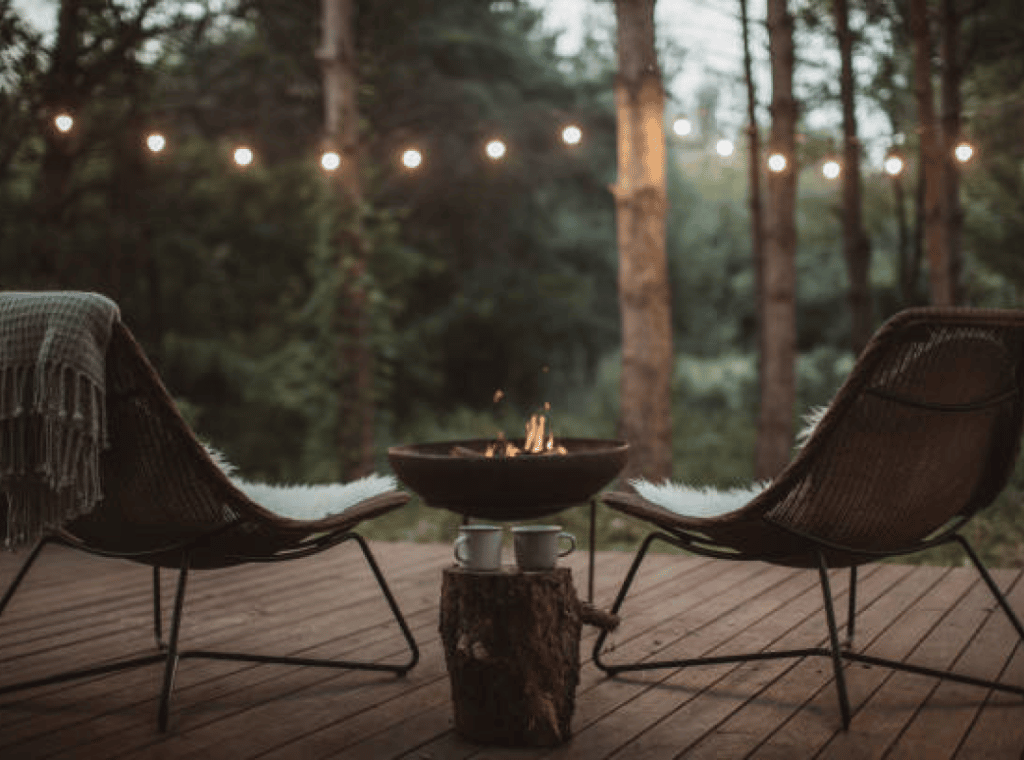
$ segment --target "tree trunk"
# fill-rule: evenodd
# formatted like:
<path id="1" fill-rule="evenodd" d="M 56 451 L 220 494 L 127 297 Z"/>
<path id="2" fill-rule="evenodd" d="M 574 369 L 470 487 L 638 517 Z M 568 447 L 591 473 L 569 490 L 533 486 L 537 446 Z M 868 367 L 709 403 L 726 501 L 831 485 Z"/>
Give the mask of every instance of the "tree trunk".
<path id="1" fill-rule="evenodd" d="M 326 143 L 341 155 L 341 163 L 334 176 L 339 205 L 350 210 L 350 221 L 341 231 L 338 242 L 341 289 L 338 295 L 339 364 L 340 384 L 338 399 L 338 434 L 341 477 L 349 479 L 371 473 L 374 465 L 374 419 L 373 356 L 370 348 L 366 290 L 367 254 L 361 223 L 363 196 L 360 174 L 360 159 L 357 56 L 355 40 L 355 21 L 356 5 L 354 0 L 323 0 L 323 42 L 317 54 L 323 73 Z"/>
<path id="2" fill-rule="evenodd" d="M 870 258 L 871 254 L 870 242 L 863 228 L 860 159 L 861 155 L 855 109 L 855 84 L 852 59 L 852 34 L 849 27 L 847 0 L 834 0 L 836 31 L 841 56 L 841 75 L 840 79 L 844 140 L 842 186 L 843 210 L 843 251 L 848 277 L 848 299 L 851 321 L 851 345 L 854 355 L 859 355 L 874 331 L 872 308 L 869 285 Z"/>
<path id="3" fill-rule="evenodd" d="M 666 162 L 664 128 L 664 93 L 654 45 L 654 0 L 616 0 L 618 64 L 619 68 L 615 86 L 618 136 L 618 179 L 612 190 L 616 203 L 619 262 L 619 292 L 622 332 L 622 366 L 619 435 L 630 443 L 630 461 L 622 477 L 668 478 L 672 470 L 671 403 L 672 347 L 670 293 L 665 245 L 666 185 Z"/>
<path id="4" fill-rule="evenodd" d="M 754 288 L 755 304 L 762 304 L 764 288 L 764 223 L 761 193 L 761 176 L 762 164 L 760 146 L 760 135 L 757 119 L 757 102 L 755 84 L 752 74 L 752 61 L 750 49 L 748 9 L 747 0 L 740 0 L 741 25 L 744 54 L 744 74 L 747 92 L 749 171 L 749 203 L 752 240 L 751 244 L 752 262 L 754 269 Z M 762 382 L 764 375 L 765 339 L 762 314 L 755 307 L 756 319 L 758 368 L 758 385 Z"/>
<path id="5" fill-rule="evenodd" d="M 794 56 L 793 19 L 787 8 L 786 0 L 768 0 L 768 26 L 773 88 L 771 129 L 769 135 L 769 154 L 779 153 L 787 158 L 785 171 L 769 172 L 767 230 L 764 269 L 764 294 L 760 305 L 765 334 L 764 376 L 761 385 L 761 400 L 755 470 L 758 478 L 771 478 L 787 464 L 791 454 L 795 397 L 796 324 L 795 293 L 796 286 L 795 257 L 796 242 L 795 209 L 798 172 L 795 139 L 797 108 L 792 86 Z"/>
<path id="6" fill-rule="evenodd" d="M 948 306 L 954 303 L 953 286 L 944 223 L 943 205 L 944 201 L 942 143 L 936 123 L 931 75 L 931 39 L 927 9 L 927 0 L 910 0 L 909 10 L 911 35 L 914 43 L 915 94 L 917 102 L 925 189 L 924 222 L 925 228 L 926 254 L 929 266 L 930 300 L 935 306 Z"/>
<path id="7" fill-rule="evenodd" d="M 47 121 L 43 130 L 44 150 L 40 169 L 33 192 L 32 206 L 35 217 L 35 230 L 28 267 L 35 287 L 57 289 L 66 286 L 62 276 L 61 247 L 61 231 L 81 134 L 84 125 L 77 110 L 82 95 L 76 86 L 79 75 L 79 42 L 83 18 L 79 0 L 61 0 L 55 42 L 43 85 L 44 117 Z M 77 119 L 70 133 L 59 133 L 52 120 L 64 110 Z"/>
<path id="8" fill-rule="evenodd" d="M 892 176 L 892 183 L 897 229 L 897 252 L 898 290 L 900 303 L 904 308 L 915 304 L 917 299 L 916 288 L 918 269 L 916 257 L 917 246 L 911 247 L 908 226 L 906 216 L 906 195 L 901 176 Z"/>
<path id="9" fill-rule="evenodd" d="M 123 67 L 124 85 L 128 100 L 128 112 L 125 119 L 123 133 L 112 151 L 108 200 L 110 212 L 110 222 L 107 228 L 107 265 L 105 269 L 105 294 L 120 302 L 126 282 L 138 279 L 138 257 L 149 254 L 143 250 L 143 236 L 144 220 L 148 212 L 144 198 L 140 197 L 138 189 L 145 186 L 146 165 L 143 160 L 141 139 L 145 132 L 145 121 L 139 83 L 142 72 L 136 61 L 128 60 Z"/>
<path id="10" fill-rule="evenodd" d="M 960 123 L 961 101 L 960 95 L 961 67 L 959 59 L 959 28 L 960 20 L 955 0 L 943 0 L 942 6 L 941 91 L 944 179 L 944 212 L 951 297 L 954 304 L 962 302 L 961 292 L 962 260 L 961 240 L 963 217 L 959 189 L 959 168 L 954 151 L 960 137 Z"/>

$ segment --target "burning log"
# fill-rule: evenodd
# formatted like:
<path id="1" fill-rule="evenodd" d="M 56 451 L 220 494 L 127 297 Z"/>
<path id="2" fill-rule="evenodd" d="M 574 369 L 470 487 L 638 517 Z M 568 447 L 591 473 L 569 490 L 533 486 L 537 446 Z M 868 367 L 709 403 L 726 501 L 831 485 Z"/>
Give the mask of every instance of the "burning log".
<path id="1" fill-rule="evenodd" d="M 540 455 L 550 454 L 563 455 L 569 453 L 564 446 L 556 444 L 552 433 L 545 430 L 548 425 L 547 417 L 543 414 L 532 414 L 525 424 L 525 438 L 522 448 L 507 440 L 503 432 L 498 433 L 496 441 L 488 445 L 483 453 L 457 446 L 453 447 L 450 453 L 454 456 L 483 456 L 489 458 L 511 458 L 521 454 Z M 504 396 L 500 390 L 495 393 L 494 399 L 496 403 Z M 550 410 L 550 403 L 545 402 L 544 411 Z"/>

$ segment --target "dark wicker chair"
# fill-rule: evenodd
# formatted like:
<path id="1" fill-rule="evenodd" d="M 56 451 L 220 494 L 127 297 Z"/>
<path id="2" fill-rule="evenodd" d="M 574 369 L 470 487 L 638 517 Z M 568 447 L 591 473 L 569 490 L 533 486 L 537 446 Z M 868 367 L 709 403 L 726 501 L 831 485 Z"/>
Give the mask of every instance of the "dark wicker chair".
<path id="1" fill-rule="evenodd" d="M 365 540 L 353 530 L 360 523 L 404 505 L 409 496 L 394 489 L 364 500 L 335 515 L 313 520 L 287 519 L 258 505 L 237 488 L 194 436 L 129 330 L 115 319 L 106 356 L 106 396 L 109 448 L 99 457 L 103 497 L 92 512 L 43 537 L 33 549 L 0 601 L 1 615 L 44 546 L 53 542 L 105 557 L 121 558 L 153 567 L 154 625 L 158 651 L 147 655 L 0 687 L 0 694 L 161 662 L 165 666 L 158 716 L 159 728 L 165 731 L 176 668 L 182 658 L 206 658 L 380 671 L 404 675 L 419 661 L 418 647 Z M 282 561 L 306 557 L 351 540 L 358 544 L 408 645 L 409 658 L 401 663 L 361 662 L 214 651 L 180 650 L 179 632 L 184 611 L 186 581 L 191 569 L 215 569 L 244 564 Z M 177 587 L 166 645 L 162 640 L 159 568 L 172 568 L 178 571 Z"/>
<path id="2" fill-rule="evenodd" d="M 1024 311 L 924 308 L 907 310 L 891 318 L 874 336 L 803 447 L 770 485 L 742 507 L 715 517 L 696 518 L 682 515 L 632 493 L 604 493 L 603 503 L 658 527 L 642 543 L 611 610 L 617 613 L 652 542 L 659 540 L 697 554 L 729 560 L 753 560 L 818 570 L 828 631 L 827 647 L 662 661 L 608 664 L 601 653 L 608 633 L 602 631 L 594 646 L 594 662 L 609 675 L 630 671 L 817 655 L 831 657 L 844 728 L 851 719 L 842 661 L 864 662 L 1024 695 L 1024 688 L 878 658 L 852 650 L 858 565 L 954 542 L 961 545 L 1023 640 L 1024 629 L 971 546 L 959 532 L 966 522 L 1000 495 L 1014 468 L 1022 433 L 1022 394 L 1024 390 Z M 850 567 L 847 649 L 841 648 L 829 584 L 828 568 Z"/>

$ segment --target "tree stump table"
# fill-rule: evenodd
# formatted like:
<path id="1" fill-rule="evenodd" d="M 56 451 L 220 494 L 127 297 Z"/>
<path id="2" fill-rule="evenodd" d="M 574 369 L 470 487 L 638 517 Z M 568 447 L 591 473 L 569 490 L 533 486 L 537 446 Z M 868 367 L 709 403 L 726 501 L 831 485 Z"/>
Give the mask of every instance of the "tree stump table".
<path id="1" fill-rule="evenodd" d="M 579 641 L 583 622 L 613 629 L 617 619 L 579 602 L 568 567 L 538 572 L 523 572 L 514 567 L 486 573 L 451 566 L 444 570 L 440 616 L 440 631 L 450 678 L 456 732 L 473 742 L 511 746 L 555 746 L 569 740 L 580 666 Z"/>

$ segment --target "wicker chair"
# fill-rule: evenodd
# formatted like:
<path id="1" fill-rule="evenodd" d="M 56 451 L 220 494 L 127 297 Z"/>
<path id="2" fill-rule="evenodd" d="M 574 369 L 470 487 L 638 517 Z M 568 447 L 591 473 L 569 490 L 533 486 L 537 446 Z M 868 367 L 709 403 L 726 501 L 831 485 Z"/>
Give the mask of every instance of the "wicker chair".
<path id="1" fill-rule="evenodd" d="M 955 542 L 963 548 L 1023 640 L 1024 627 L 959 529 L 976 513 L 992 503 L 1005 486 L 1016 462 L 1022 431 L 1022 394 L 1024 390 L 1024 312 L 991 310 L 922 308 L 902 311 L 878 330 L 802 448 L 770 485 L 742 507 L 714 516 L 699 518 L 680 514 L 631 492 L 603 494 L 603 503 L 658 527 L 642 543 L 611 609 L 617 613 L 652 542 L 659 540 L 697 554 L 728 560 L 753 560 L 818 570 L 828 631 L 827 647 L 662 661 L 608 664 L 601 653 L 608 633 L 602 631 L 594 646 L 594 662 L 609 675 L 631 671 L 818 655 L 831 657 L 844 728 L 851 719 L 842 661 L 864 662 L 1024 695 L 1024 688 L 884 659 L 840 647 L 827 569 L 850 567 L 847 647 L 852 644 L 856 606 L 857 565 Z"/>
<path id="2" fill-rule="evenodd" d="M 99 458 L 103 497 L 91 512 L 44 536 L 33 548 L 0 602 L 0 615 L 46 544 L 60 544 L 100 556 L 126 559 L 153 567 L 154 625 L 158 651 L 147 655 L 0 687 L 0 694 L 156 663 L 165 664 L 158 716 L 160 731 L 166 730 L 170 697 L 178 661 L 189 657 L 380 671 L 404 675 L 418 662 L 419 652 L 414 638 L 365 540 L 353 530 L 359 523 L 402 506 L 409 497 L 396 489 L 362 500 L 338 514 L 312 520 L 287 519 L 255 503 L 238 488 L 200 444 L 180 414 L 137 342 L 122 323 L 114 321 L 106 354 L 106 399 L 109 446 Z M 250 563 L 276 562 L 306 557 L 351 540 L 358 544 L 407 643 L 408 660 L 396 664 L 179 649 L 179 633 L 183 615 L 187 579 L 191 569 L 214 569 Z M 167 643 L 162 642 L 160 567 L 178 570 L 177 586 Z"/>

